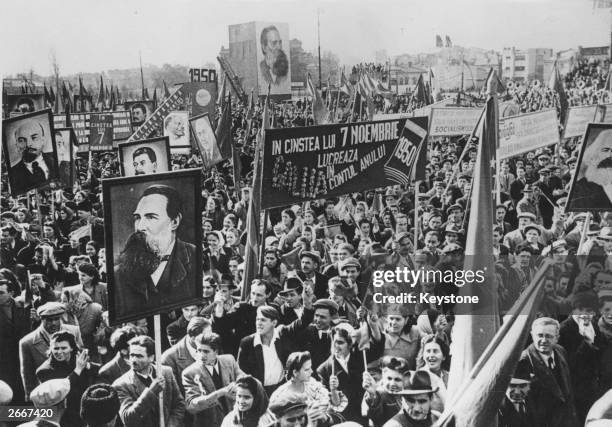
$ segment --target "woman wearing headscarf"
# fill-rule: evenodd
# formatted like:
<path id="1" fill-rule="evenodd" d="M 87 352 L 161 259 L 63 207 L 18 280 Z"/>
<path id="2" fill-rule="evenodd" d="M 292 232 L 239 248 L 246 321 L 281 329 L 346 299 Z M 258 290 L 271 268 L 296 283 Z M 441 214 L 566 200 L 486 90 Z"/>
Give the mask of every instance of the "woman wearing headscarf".
<path id="1" fill-rule="evenodd" d="M 262 416 L 266 413 L 268 405 L 268 398 L 260 381 L 250 375 L 239 378 L 236 382 L 236 392 L 234 408 L 224 417 L 221 427 L 257 427 Z"/>

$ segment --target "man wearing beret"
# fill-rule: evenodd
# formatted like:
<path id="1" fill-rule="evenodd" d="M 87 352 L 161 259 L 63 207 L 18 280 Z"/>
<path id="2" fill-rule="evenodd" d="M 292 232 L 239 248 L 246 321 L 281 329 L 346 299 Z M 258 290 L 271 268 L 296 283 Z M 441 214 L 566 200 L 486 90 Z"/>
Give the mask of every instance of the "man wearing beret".
<path id="1" fill-rule="evenodd" d="M 302 251 L 300 255 L 300 269 L 297 273 L 299 278 L 306 284 L 311 284 L 315 297 L 319 299 L 328 297 L 328 278 L 319 272 L 318 270 L 321 264 L 320 257 L 315 253 L 311 251 Z"/>
<path id="2" fill-rule="evenodd" d="M 39 327 L 21 339 L 19 343 L 20 364 L 20 368 L 26 399 L 28 402 L 30 393 L 38 383 L 36 376 L 36 371 L 43 363 L 47 359 L 50 343 L 50 337 L 55 333 L 61 331 L 69 332 L 75 336 L 76 342 L 80 349 L 83 345 L 80 330 L 78 326 L 63 324 L 61 318 L 66 311 L 64 305 L 58 302 L 48 302 L 38 308 L 37 314 L 41 319 L 41 323 Z"/>

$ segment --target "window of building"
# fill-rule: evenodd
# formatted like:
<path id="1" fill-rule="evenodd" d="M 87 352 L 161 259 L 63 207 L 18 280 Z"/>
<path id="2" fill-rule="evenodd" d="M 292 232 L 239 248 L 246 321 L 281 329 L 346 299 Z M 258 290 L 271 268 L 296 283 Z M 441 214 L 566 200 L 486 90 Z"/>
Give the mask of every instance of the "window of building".
<path id="1" fill-rule="evenodd" d="M 515 71 L 524 71 L 525 69 L 525 67 L 523 66 L 516 66 L 515 69 Z"/>

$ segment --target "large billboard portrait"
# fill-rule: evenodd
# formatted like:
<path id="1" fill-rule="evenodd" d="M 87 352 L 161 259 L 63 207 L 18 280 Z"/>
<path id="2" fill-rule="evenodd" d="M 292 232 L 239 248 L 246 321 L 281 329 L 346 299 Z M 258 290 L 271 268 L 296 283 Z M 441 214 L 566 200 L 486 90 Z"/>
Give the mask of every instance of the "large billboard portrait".
<path id="1" fill-rule="evenodd" d="M 58 165 L 52 114 L 50 109 L 39 111 L 3 120 L 2 140 L 5 162 L 7 169 L 11 193 L 14 197 L 27 192 L 27 191 L 45 186 L 53 180 L 58 179 Z"/>
<path id="2" fill-rule="evenodd" d="M 576 169 L 568 197 L 566 212 L 595 211 L 612 211 L 612 205 L 612 168 L 612 124 L 589 123 L 583 138 L 583 142 Z"/>
<path id="3" fill-rule="evenodd" d="M 217 139 L 210 120 L 209 115 L 206 113 L 199 116 L 193 117 L 189 121 L 189 122 L 193 138 L 202 158 L 204 168 L 209 168 L 223 160 L 218 146 Z"/>
<path id="4" fill-rule="evenodd" d="M 103 180 L 103 196 L 104 200 L 106 257 L 109 286 L 109 315 L 113 324 L 142 318 L 188 305 L 200 303 L 202 282 L 201 213 L 200 207 L 201 191 L 201 169 L 192 169 L 166 173 L 109 179 Z"/>
<path id="5" fill-rule="evenodd" d="M 291 95 L 290 57 L 289 48 L 289 31 L 287 23 L 268 23 L 256 22 L 256 29 L 257 57 L 259 95 L 266 95 L 270 85 L 270 95 Z"/>
<path id="6" fill-rule="evenodd" d="M 64 128 L 55 128 L 55 138 L 58 163 L 59 180 L 63 187 L 68 188 L 72 188 L 75 179 L 74 172 L 76 169 L 75 160 L 78 147 L 76 135 L 72 127 L 66 127 Z"/>
<path id="7" fill-rule="evenodd" d="M 170 151 L 168 137 L 158 137 L 158 138 L 122 143 L 118 145 L 121 171 L 122 176 L 128 176 L 144 175 L 171 171 Z"/>

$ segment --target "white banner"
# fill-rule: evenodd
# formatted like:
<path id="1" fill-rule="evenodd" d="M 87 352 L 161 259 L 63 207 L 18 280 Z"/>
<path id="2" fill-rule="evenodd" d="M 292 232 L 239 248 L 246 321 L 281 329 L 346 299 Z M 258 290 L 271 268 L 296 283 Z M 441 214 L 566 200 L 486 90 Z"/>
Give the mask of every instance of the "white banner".
<path id="1" fill-rule="evenodd" d="M 398 120 L 404 118 L 408 118 L 412 117 L 412 114 L 406 113 L 391 113 L 385 114 L 383 113 L 373 114 L 373 120 L 375 121 L 388 120 Z"/>
<path id="2" fill-rule="evenodd" d="M 482 109 L 480 108 L 454 107 L 456 108 L 433 108 L 431 116 L 430 136 L 445 136 L 464 135 L 471 134 L 479 119 Z"/>
<path id="3" fill-rule="evenodd" d="M 597 121 L 595 118 L 597 107 L 596 105 L 588 105 L 590 106 L 573 107 L 569 108 L 567 115 L 563 137 L 565 138 L 569 138 L 583 135 L 586 129 L 587 123 Z"/>
<path id="4" fill-rule="evenodd" d="M 559 139 L 558 122 L 555 108 L 543 111 L 510 117 L 504 118 L 499 120 L 499 144 L 498 157 L 502 159 L 517 155 L 550 145 L 559 143 Z"/>

